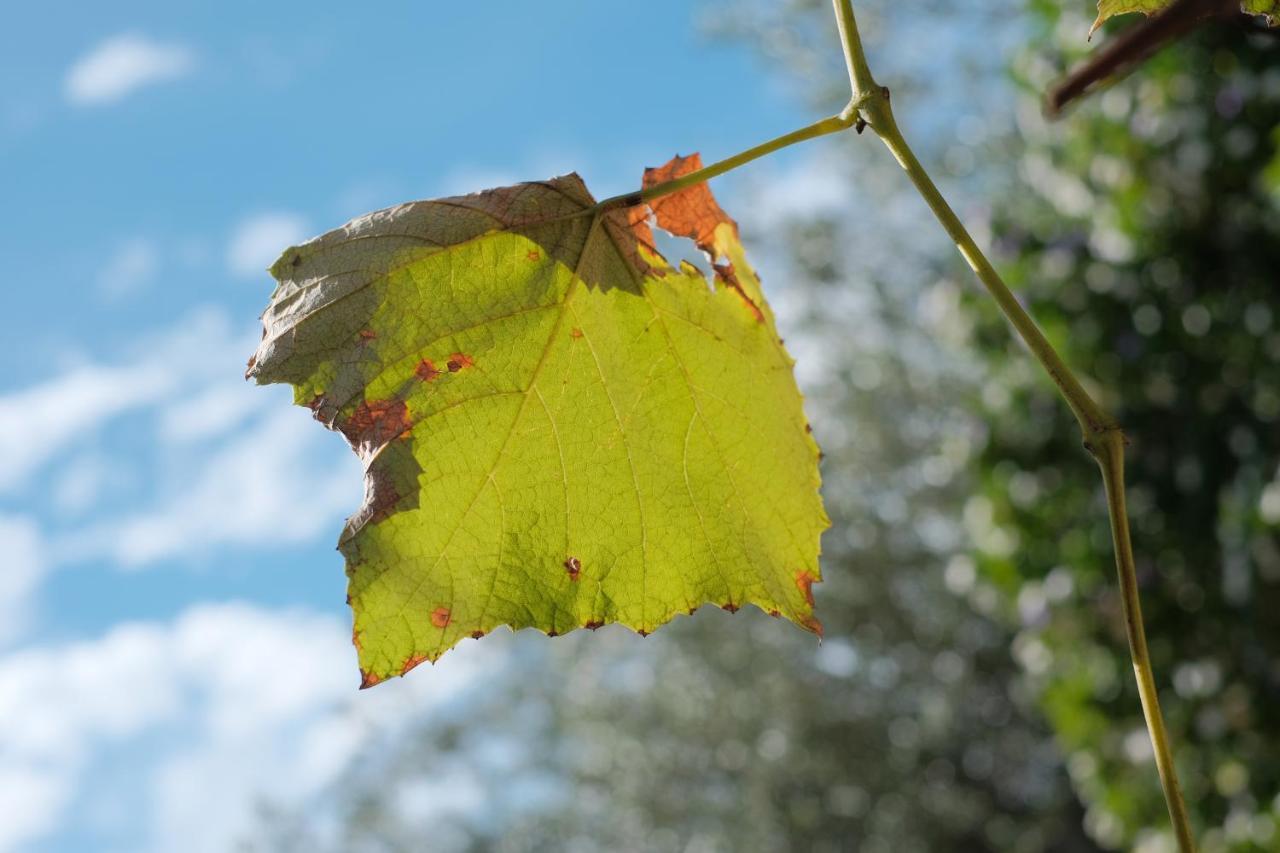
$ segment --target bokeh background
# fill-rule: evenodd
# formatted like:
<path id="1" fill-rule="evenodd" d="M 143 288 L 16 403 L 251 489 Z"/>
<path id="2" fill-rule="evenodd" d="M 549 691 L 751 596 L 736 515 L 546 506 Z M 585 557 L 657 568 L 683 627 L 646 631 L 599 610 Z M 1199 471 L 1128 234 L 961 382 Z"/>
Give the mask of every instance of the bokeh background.
<path id="1" fill-rule="evenodd" d="M 1068 415 L 982 295 L 887 153 L 870 135 L 818 140 L 722 178 L 714 188 L 741 226 L 794 355 L 819 443 L 833 528 L 824 539 L 823 641 L 754 612 L 699 611 L 644 640 L 620 628 L 558 638 L 498 633 L 373 690 L 358 692 L 336 533 L 362 496 L 357 460 L 279 388 L 250 388 L 240 379 L 271 284 L 264 270 L 282 247 L 382 205 L 579 171 L 599 197 L 635 188 L 643 167 L 695 149 L 715 159 L 839 109 L 848 94 L 827 0 L 656 0 L 634 4 L 490 2 L 465 4 L 48 3 L 13 7 L 0 31 L 0 252 L 4 271 L 0 401 L 0 850 L 214 851 L 1065 851 L 1173 849 L 1128 664 L 1098 479 Z M 856 3 L 873 62 L 921 156 L 1053 338 L 1132 433 L 1131 502 L 1153 656 L 1192 811 L 1206 851 L 1280 851 L 1280 296 L 1280 37 L 1244 22 L 1213 26 L 1050 125 L 1037 103 L 1045 85 L 1088 50 L 1089 0 L 902 3 Z"/>

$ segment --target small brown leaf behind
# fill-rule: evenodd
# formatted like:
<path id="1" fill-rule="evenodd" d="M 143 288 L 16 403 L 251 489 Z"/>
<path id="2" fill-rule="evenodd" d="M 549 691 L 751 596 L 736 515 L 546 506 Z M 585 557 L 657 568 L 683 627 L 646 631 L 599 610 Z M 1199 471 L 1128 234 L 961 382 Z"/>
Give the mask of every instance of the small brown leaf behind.
<path id="1" fill-rule="evenodd" d="M 714 231 L 719 224 L 728 223 L 736 229 L 737 225 L 717 203 L 707 184 L 704 182 L 651 201 L 650 206 L 656 217 L 658 225 L 674 235 L 693 239 L 700 249 L 715 258 Z M 677 156 L 663 166 L 646 169 L 643 180 L 644 189 L 678 178 L 702 168 L 700 154 L 695 153 L 685 157 Z"/>

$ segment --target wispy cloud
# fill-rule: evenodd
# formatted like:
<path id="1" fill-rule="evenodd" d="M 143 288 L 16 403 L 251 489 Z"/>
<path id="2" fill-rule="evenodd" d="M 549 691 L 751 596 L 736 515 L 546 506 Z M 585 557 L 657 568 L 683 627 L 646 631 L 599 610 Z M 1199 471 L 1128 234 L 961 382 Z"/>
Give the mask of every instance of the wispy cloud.
<path id="1" fill-rule="evenodd" d="M 47 569 L 46 549 L 41 532 L 35 520 L 25 516 L 0 514 L 0 584 L 0 647 L 18 638 L 34 620 L 33 598 Z"/>
<path id="2" fill-rule="evenodd" d="M 266 270 L 286 248 L 302 241 L 306 236 L 308 227 L 306 221 L 296 214 L 285 212 L 270 212 L 255 215 L 243 220 L 234 230 L 227 249 L 226 259 L 229 270 L 236 276 L 247 278 L 263 276 Z"/>
<path id="3" fill-rule="evenodd" d="M 264 800 L 295 804 L 330 781 L 372 738 L 392 736 L 420 712 L 456 696 L 493 655 L 487 646 L 468 645 L 416 679 L 397 680 L 370 692 L 356 692 L 349 626 L 339 618 L 297 610 L 275 611 L 246 604 L 204 604 L 185 611 L 172 622 L 122 623 L 100 638 L 35 649 L 0 658 L 0 814 L 0 850 L 22 849 L 53 834 L 78 811 L 77 830 L 94 833 L 94 848 L 210 851 L 232 849 L 237 839 L 253 830 L 255 807 Z M 82 804 L 115 820 L 95 827 L 84 818 Z"/>
<path id="4" fill-rule="evenodd" d="M 74 369 L 45 383 L 0 398 L 0 494 L 24 485 L 28 478 L 80 439 L 122 413 L 156 401 L 174 386 L 177 376 L 160 364 L 143 362 L 124 366 L 88 365 Z"/>
<path id="5" fill-rule="evenodd" d="M 65 77 L 64 92 L 68 101 L 75 105 L 92 105 L 113 103 L 144 87 L 184 76 L 195 67 L 194 53 L 182 44 L 158 42 L 140 34 L 121 34 L 101 42 L 72 65 Z"/>
<path id="6" fill-rule="evenodd" d="M 160 334 L 140 337 L 134 361 L 121 364 L 87 364 L 39 385 L 0 397 L 0 495 L 37 492 L 59 509 L 48 560 L 61 565 L 102 559 L 127 569 L 225 547 L 270 547 L 306 541 L 328 530 L 335 537 L 342 519 L 361 502 L 361 475 L 358 459 L 300 409 L 289 405 L 287 389 L 260 389 L 243 381 L 243 364 L 257 337 L 252 330 L 237 331 L 221 311 L 207 309 L 188 315 Z M 112 487 L 110 504 L 101 501 L 110 470 L 100 463 L 120 441 L 129 446 L 127 479 L 133 488 Z"/>
<path id="7" fill-rule="evenodd" d="M 90 550 L 109 555 L 119 565 L 127 568 L 140 567 L 218 546 L 275 546 L 306 541 L 329 529 L 336 540 L 339 518 L 354 511 L 361 501 L 361 476 L 355 456 L 342 450 L 304 411 L 283 407 L 277 411 L 255 418 L 241 436 L 211 451 L 197 445 L 198 464 L 182 464 L 172 493 L 167 489 L 154 496 L 155 503 L 135 513 L 106 521 L 88 537 Z M 342 452 L 339 465 L 327 461 L 326 443 L 329 450 Z"/>
<path id="8" fill-rule="evenodd" d="M 97 283 L 99 292 L 108 298 L 115 299 L 132 295 L 144 289 L 154 278 L 159 268 L 159 252 L 154 243 L 146 238 L 134 238 L 122 244 L 107 260 L 98 277 Z"/>

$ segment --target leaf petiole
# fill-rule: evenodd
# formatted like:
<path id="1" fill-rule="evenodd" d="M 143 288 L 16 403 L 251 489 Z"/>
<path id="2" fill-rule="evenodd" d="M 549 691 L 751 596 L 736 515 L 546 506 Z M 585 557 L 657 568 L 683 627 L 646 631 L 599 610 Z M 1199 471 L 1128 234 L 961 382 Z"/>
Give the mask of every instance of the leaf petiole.
<path id="1" fill-rule="evenodd" d="M 724 174 L 752 161 L 795 144 L 848 129 L 858 123 L 860 101 L 855 99 L 839 113 L 751 148 L 678 178 L 638 191 L 606 198 L 582 213 L 595 213 L 617 208 L 635 206 L 679 191 Z"/>

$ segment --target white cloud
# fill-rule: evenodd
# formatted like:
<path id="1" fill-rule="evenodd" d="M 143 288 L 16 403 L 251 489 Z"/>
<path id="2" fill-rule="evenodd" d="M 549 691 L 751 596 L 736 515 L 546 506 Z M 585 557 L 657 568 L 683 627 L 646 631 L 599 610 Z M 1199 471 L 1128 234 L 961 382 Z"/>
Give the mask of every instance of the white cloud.
<path id="1" fill-rule="evenodd" d="M 101 497 L 117 474 L 115 467 L 104 454 L 82 453 L 68 460 L 53 480 L 50 493 L 55 510 L 65 518 L 78 515 L 90 509 Z"/>
<path id="2" fill-rule="evenodd" d="M 465 644 L 437 666 L 368 691 L 358 693 L 348 624 L 337 618 L 300 611 L 270 611 L 243 603 L 194 606 L 171 623 L 136 623 L 117 626 L 102 638 L 17 653 L 0 660 L 0 814 L 0 850 L 13 850 L 67 828 L 79 834 L 118 836 L 93 839 L 97 849 L 226 850 L 253 828 L 254 808 L 263 800 L 294 805 L 326 784 L 374 737 L 385 737 L 414 722 L 414 714 L 452 698 L 494 652 L 480 644 Z"/>
<path id="3" fill-rule="evenodd" d="M 234 381 L 215 384 L 167 406 L 161 416 L 158 429 L 160 438 L 170 444 L 189 444 L 203 442 L 228 432 L 242 423 L 268 401 L 269 394 L 234 376 Z"/>
<path id="4" fill-rule="evenodd" d="M 119 298 L 135 294 L 146 287 L 154 279 L 159 267 L 159 252 L 151 241 L 139 237 L 121 245 L 106 262 L 98 277 L 97 283 L 99 292 L 110 298 Z"/>
<path id="5" fill-rule="evenodd" d="M 199 464 L 182 465 L 173 494 L 160 494 L 150 508 L 103 523 L 90 538 L 94 548 L 110 555 L 122 567 L 138 567 L 221 545 L 276 545 L 306 541 L 330 528 L 336 540 L 339 520 L 360 505 L 363 484 L 358 461 L 302 411 L 281 405 L 280 409 L 254 421 L 239 437 L 210 454 L 197 447 Z"/>
<path id="6" fill-rule="evenodd" d="M 59 534 L 51 541 L 48 562 L 63 564 L 105 558 L 123 567 L 139 567 L 224 546 L 245 547 L 303 542 L 327 531 L 336 537 L 342 518 L 359 506 L 363 495 L 360 463 L 337 436 L 327 433 L 301 409 L 291 406 L 287 388 L 258 388 L 243 380 L 243 364 L 257 337 L 251 330 L 236 334 L 223 312 L 203 309 L 181 319 L 161 334 L 140 339 L 134 361 L 121 365 L 84 365 L 33 387 L 0 397 L 0 494 L 37 491 L 59 509 Z M 122 464 L 109 466 L 113 444 L 130 443 Z"/>
<path id="7" fill-rule="evenodd" d="M 188 47 L 179 44 L 159 42 L 138 34 L 121 34 L 103 41 L 74 63 L 67 72 L 64 83 L 64 93 L 69 102 L 76 105 L 105 104 L 115 102 L 145 86 L 182 77 L 194 68 L 194 56 Z"/>
<path id="8" fill-rule="evenodd" d="M 269 212 L 255 215 L 244 220 L 235 228 L 227 249 L 226 260 L 229 269 L 234 275 L 247 278 L 264 276 L 266 270 L 280 255 L 285 249 L 302 241 L 307 235 L 308 226 L 303 218 L 295 214 L 286 212 Z"/>
<path id="9" fill-rule="evenodd" d="M 40 529 L 33 519 L 23 516 L 0 515 L 0 647 L 14 640 L 25 631 L 33 620 L 34 596 L 47 568 L 46 551 Z"/>
<path id="10" fill-rule="evenodd" d="M 89 435 L 111 419 L 125 412 L 156 401 L 171 389 L 178 378 L 172 368 L 158 363 L 141 362 L 118 367 L 87 365 L 73 369 L 45 383 L 0 398 L 0 494 L 22 486 L 32 474 L 47 464 L 76 441 Z"/>

